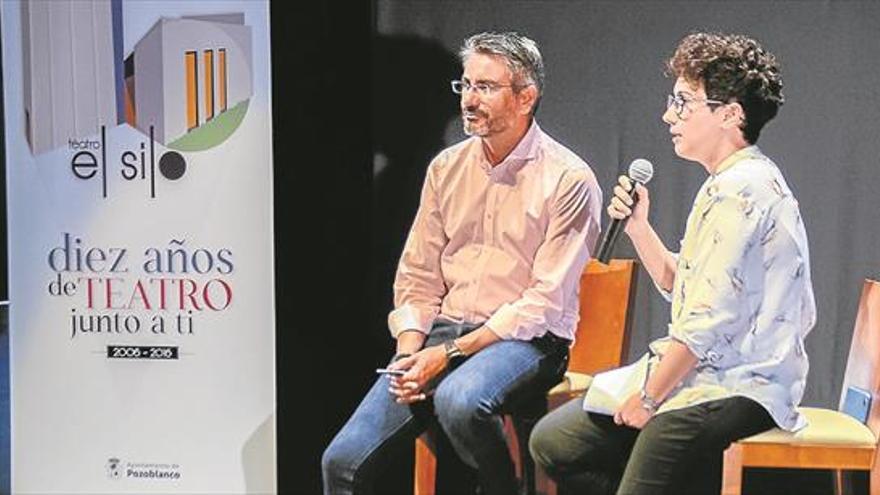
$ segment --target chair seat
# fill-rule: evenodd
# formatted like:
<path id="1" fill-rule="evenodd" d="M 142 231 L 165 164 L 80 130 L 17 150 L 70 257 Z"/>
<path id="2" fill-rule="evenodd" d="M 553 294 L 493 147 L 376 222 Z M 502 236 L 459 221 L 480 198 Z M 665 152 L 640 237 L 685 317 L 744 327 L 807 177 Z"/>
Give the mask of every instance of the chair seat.
<path id="1" fill-rule="evenodd" d="M 878 442 L 868 427 L 850 416 L 841 412 L 827 409 L 807 407 L 800 407 L 798 411 L 806 416 L 809 424 L 805 428 L 793 433 L 777 428 L 739 440 L 743 444 L 780 443 L 794 445 L 825 445 L 860 446 L 874 447 Z"/>
<path id="2" fill-rule="evenodd" d="M 547 392 L 548 396 L 557 395 L 567 395 L 571 396 L 586 392 L 590 385 L 594 376 L 586 374 L 573 372 L 566 372 L 562 381 Z"/>

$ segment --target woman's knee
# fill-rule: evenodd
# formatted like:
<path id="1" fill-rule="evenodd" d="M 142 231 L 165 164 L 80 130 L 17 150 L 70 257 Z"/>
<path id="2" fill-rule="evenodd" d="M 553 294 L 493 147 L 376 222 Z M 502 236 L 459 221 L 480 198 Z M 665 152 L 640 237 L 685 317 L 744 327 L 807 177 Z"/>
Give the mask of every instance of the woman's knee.
<path id="1" fill-rule="evenodd" d="M 560 444 L 556 427 L 550 425 L 545 415 L 534 427 L 531 433 L 528 444 L 529 451 L 533 460 L 548 472 L 551 472 L 558 463 L 560 456 Z"/>
<path id="2" fill-rule="evenodd" d="M 566 405 L 551 412 L 539 420 L 533 429 L 529 439 L 529 450 L 535 462 L 544 468 L 547 473 L 553 475 L 560 467 L 564 467 L 573 463 L 584 455 L 582 441 L 579 435 L 572 435 L 572 429 L 577 419 L 576 415 L 585 414 L 580 408 Z"/>

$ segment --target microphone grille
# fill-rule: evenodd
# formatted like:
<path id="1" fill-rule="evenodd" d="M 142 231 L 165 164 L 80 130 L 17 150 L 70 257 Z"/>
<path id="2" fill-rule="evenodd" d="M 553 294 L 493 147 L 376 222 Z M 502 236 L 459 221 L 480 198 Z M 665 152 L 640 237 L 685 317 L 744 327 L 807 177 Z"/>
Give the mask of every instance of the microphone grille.
<path id="1" fill-rule="evenodd" d="M 645 159 L 639 158 L 632 161 L 629 167 L 629 177 L 642 184 L 647 184 L 652 179 L 654 170 L 651 162 Z"/>

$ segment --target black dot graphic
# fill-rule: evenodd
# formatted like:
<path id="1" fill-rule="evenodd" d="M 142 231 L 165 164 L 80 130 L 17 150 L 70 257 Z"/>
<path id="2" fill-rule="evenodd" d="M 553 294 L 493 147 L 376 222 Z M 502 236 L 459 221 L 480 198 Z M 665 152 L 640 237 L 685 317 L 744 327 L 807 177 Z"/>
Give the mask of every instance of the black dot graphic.
<path id="1" fill-rule="evenodd" d="M 173 151 L 168 151 L 160 157 L 159 166 L 161 174 L 166 178 L 170 180 L 176 180 L 183 176 L 186 170 L 186 161 L 180 153 Z"/>

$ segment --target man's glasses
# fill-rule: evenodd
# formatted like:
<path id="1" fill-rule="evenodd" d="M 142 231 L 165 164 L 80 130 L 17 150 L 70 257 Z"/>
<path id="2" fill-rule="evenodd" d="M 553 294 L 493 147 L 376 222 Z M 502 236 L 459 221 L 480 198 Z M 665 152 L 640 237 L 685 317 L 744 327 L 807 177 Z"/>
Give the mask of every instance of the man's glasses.
<path id="1" fill-rule="evenodd" d="M 705 99 L 687 98 L 682 95 L 667 95 L 667 108 L 672 107 L 678 118 L 684 118 L 688 103 L 705 103 L 710 106 L 714 105 L 716 106 L 725 105 L 725 103 L 719 100 Z"/>
<path id="2" fill-rule="evenodd" d="M 514 88 L 518 85 L 508 84 L 505 85 L 488 82 L 483 82 L 471 83 L 467 81 L 457 80 L 452 80 L 451 85 L 453 93 L 460 95 L 469 90 L 476 91 L 480 96 L 487 97 L 492 95 L 499 90 L 506 87 Z"/>

